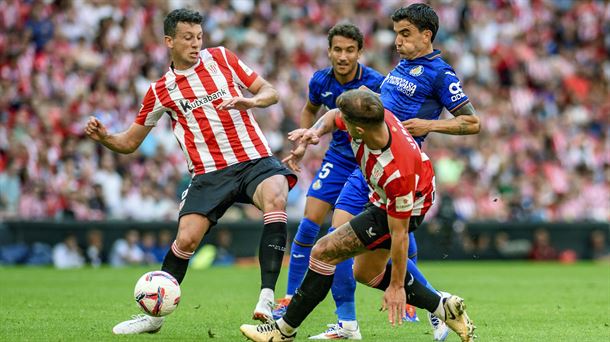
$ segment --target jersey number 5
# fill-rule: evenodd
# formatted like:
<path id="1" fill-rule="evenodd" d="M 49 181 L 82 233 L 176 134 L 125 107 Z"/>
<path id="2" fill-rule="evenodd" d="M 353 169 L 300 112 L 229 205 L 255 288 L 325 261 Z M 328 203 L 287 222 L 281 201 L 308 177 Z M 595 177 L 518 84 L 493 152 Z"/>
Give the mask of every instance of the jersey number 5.
<path id="1" fill-rule="evenodd" d="M 319 173 L 319 178 L 322 179 L 326 178 L 329 174 L 330 173 L 332 168 L 333 168 L 333 164 L 328 162 L 326 162 L 322 167 Z"/>

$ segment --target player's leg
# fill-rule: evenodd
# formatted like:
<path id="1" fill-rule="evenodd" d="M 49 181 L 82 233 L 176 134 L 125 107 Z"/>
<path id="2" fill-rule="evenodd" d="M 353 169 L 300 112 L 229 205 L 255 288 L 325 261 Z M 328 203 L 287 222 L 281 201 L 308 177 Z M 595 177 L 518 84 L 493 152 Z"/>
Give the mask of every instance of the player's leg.
<path id="1" fill-rule="evenodd" d="M 274 291 L 280 272 L 286 245 L 287 233 L 287 226 L 286 203 L 289 189 L 296 183 L 296 177 L 274 157 L 270 157 L 254 162 L 244 177 L 245 188 L 240 189 L 241 194 L 246 195 L 253 204 L 263 212 L 263 228 L 259 248 L 259 262 L 261 270 L 261 290 L 258 302 L 253 313 L 253 319 L 264 321 L 271 321 L 274 298 Z"/>
<path id="2" fill-rule="evenodd" d="M 381 225 L 387 225 L 387 218 L 379 214 L 374 222 L 364 222 L 360 224 L 354 223 L 355 219 L 351 221 L 356 232 L 365 246 L 375 249 L 375 253 L 369 253 L 361 255 L 355 258 L 354 269 L 354 275 L 357 280 L 365 285 L 385 291 L 389 284 L 391 277 L 392 264 L 388 262 L 390 254 L 391 238 L 377 244 L 373 239 L 389 232 L 375 228 Z M 409 260 L 407 275 L 405 281 L 405 288 L 408 304 L 424 309 L 440 318 L 465 341 L 471 341 L 473 337 L 474 326 L 470 321 L 464 310 L 463 299 L 449 294 L 443 295 L 439 292 L 430 289 L 415 278 L 408 269 L 414 264 Z M 372 234 L 366 234 L 366 228 L 362 229 L 355 227 L 368 227 L 373 227 Z M 381 211 L 377 208 L 369 206 L 366 211 Z"/>
<path id="3" fill-rule="evenodd" d="M 295 293 L 288 307 L 285 315 L 273 324 L 261 325 L 242 325 L 240 329 L 245 336 L 255 341 L 266 340 L 289 340 L 293 339 L 297 329 L 305 319 L 326 296 L 331 289 L 336 265 L 342 261 L 364 251 L 364 247 L 348 223 L 331 233 L 321 238 L 313 247 L 308 271 L 301 285 Z"/>
<path id="4" fill-rule="evenodd" d="M 328 213 L 332 208 L 332 204 L 321 199 L 308 195 L 306 201 L 304 215 L 300 222 L 295 236 L 291 245 L 291 252 L 288 275 L 286 298 L 291 298 L 295 291 L 302 281 L 307 270 L 310 254 L 316 238 L 325 219 Z M 308 193 L 316 192 L 311 187 L 316 184 L 314 180 Z"/>
<path id="5" fill-rule="evenodd" d="M 213 182 L 209 175 L 198 175 L 193 178 L 189 187 L 182 195 L 181 210 L 179 216 L 178 231 L 175 239 L 165 257 L 161 269 L 170 274 L 180 283 L 184 280 L 190 258 L 209 229 L 224 212 L 229 205 L 223 204 L 233 190 L 228 175 L 232 170 L 222 170 L 217 173 Z M 153 333 L 159 331 L 164 321 L 164 317 L 153 317 L 145 315 L 139 315 L 133 319 L 119 323 L 113 329 L 113 333 L 122 334 Z"/>
<path id="6" fill-rule="evenodd" d="M 338 264 L 335 271 L 335 275 L 331 289 L 332 294 L 336 305 L 337 323 L 328 325 L 328 329 L 324 332 L 313 336 L 309 339 L 361 339 L 360 328 L 356 319 L 355 300 L 355 296 L 356 282 L 353 275 L 353 259 L 350 258 Z M 360 170 L 356 169 L 350 176 L 344 186 L 336 202 L 332 220 L 332 226 L 329 230 L 329 234 L 337 227 L 341 226 L 363 211 L 365 204 L 369 202 L 368 195 L 369 188 Z"/>
<path id="7" fill-rule="evenodd" d="M 291 249 L 287 289 L 285 298 L 279 300 L 274 313 L 274 318 L 278 319 L 284 314 L 286 307 L 295 291 L 302 281 L 307 270 L 312 246 L 328 213 L 336 201 L 348 177 L 357 166 L 354 162 L 349 160 L 333 151 L 329 150 L 308 191 L 305 212 L 292 243 Z"/>

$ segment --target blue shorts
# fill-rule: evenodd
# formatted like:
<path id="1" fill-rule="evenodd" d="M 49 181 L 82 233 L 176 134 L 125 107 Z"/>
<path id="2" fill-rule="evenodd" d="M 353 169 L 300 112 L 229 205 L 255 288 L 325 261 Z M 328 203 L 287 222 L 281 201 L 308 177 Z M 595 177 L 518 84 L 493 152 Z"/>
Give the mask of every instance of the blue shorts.
<path id="1" fill-rule="evenodd" d="M 369 187 L 360 169 L 358 168 L 352 172 L 340 193 L 335 204 L 335 209 L 341 209 L 355 216 L 361 213 L 364 209 L 365 204 L 369 203 Z"/>
<path id="2" fill-rule="evenodd" d="M 307 195 L 326 202 L 332 205 L 335 203 L 348 178 L 358 166 L 354 160 L 347 159 L 342 155 L 331 150 L 329 150 L 326 154 L 320 168 L 310 186 Z"/>

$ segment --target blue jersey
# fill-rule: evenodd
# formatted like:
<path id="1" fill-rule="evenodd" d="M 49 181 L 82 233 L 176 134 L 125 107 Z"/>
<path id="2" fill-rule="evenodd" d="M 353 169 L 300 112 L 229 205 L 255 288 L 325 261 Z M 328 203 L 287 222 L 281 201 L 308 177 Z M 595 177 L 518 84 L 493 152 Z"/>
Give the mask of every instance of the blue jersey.
<path id="1" fill-rule="evenodd" d="M 323 105 L 329 109 L 336 109 L 336 99 L 345 91 L 358 88 L 363 85 L 376 92 L 379 92 L 380 86 L 384 79 L 382 75 L 373 69 L 359 64 L 355 77 L 352 81 L 342 84 L 335 79 L 332 67 L 319 70 L 315 72 L 310 81 L 309 86 L 309 101 L 314 105 L 319 106 Z M 339 154 L 355 163 L 355 158 L 346 132 L 336 130 L 333 134 L 333 138 L 330 144 L 329 151 Z"/>
<path id="2" fill-rule="evenodd" d="M 461 84 L 454 71 L 440 56 L 441 52 L 435 49 L 433 52 L 425 56 L 412 60 L 402 59 L 399 63 L 386 77 L 381 86 L 381 99 L 384 107 L 396 115 L 401 122 L 413 118 L 417 118 L 429 120 L 438 120 L 444 106 L 452 113 L 470 101 L 462 90 Z M 420 146 L 426 136 L 414 137 Z"/>

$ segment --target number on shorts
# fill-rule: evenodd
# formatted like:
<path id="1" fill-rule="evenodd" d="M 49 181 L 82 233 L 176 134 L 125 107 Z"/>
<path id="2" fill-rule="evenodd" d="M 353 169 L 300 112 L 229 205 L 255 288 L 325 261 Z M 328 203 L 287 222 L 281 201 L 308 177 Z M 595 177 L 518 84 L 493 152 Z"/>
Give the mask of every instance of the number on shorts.
<path id="1" fill-rule="evenodd" d="M 322 167 L 319 173 L 319 178 L 322 179 L 326 178 L 329 174 L 330 173 L 332 168 L 333 168 L 333 164 L 328 162 L 326 162 Z"/>

